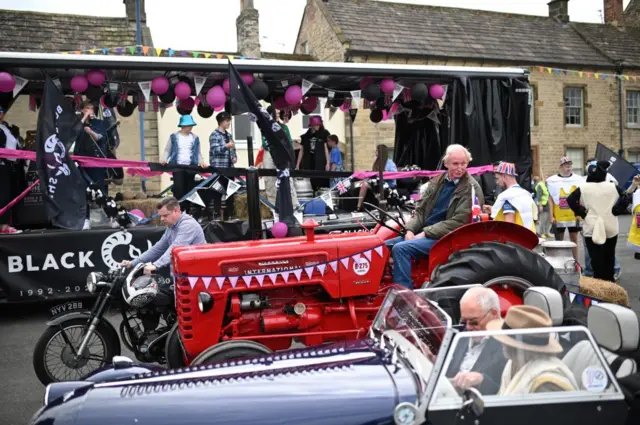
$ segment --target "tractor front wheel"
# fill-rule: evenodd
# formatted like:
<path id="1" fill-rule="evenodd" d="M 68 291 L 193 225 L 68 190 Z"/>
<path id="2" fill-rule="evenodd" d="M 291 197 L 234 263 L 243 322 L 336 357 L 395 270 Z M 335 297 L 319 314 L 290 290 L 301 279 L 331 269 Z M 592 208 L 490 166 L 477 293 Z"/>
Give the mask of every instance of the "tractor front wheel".
<path id="1" fill-rule="evenodd" d="M 469 249 L 461 250 L 450 255 L 447 263 L 440 265 L 434 268 L 428 288 L 478 284 L 493 288 L 500 297 L 501 309 L 503 313 L 512 305 L 523 304 L 522 297 L 527 288 L 534 286 L 544 286 L 553 288 L 562 294 L 565 308 L 568 304 L 568 298 L 565 292 L 565 285 L 562 279 L 547 260 L 538 254 L 517 244 L 494 242 L 486 242 L 473 245 Z"/>
<path id="2" fill-rule="evenodd" d="M 265 346 L 254 341 L 244 340 L 231 341 L 223 342 L 210 347 L 198 355 L 191 363 L 191 366 L 207 364 L 223 361 L 233 360 L 248 357 L 271 353 L 271 350 Z"/>

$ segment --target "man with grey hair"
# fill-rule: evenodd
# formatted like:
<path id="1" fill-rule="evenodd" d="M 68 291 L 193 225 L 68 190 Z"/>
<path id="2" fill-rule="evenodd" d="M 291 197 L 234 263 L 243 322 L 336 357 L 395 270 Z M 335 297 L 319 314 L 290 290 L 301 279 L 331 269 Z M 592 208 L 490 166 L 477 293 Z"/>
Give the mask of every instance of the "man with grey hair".
<path id="1" fill-rule="evenodd" d="M 455 350 L 447 375 L 455 387 L 462 389 L 474 387 L 484 395 L 496 395 L 500 387 L 501 378 L 506 362 L 501 344 L 493 338 L 487 337 L 471 337 L 460 341 Z M 491 289 L 484 287 L 474 287 L 465 292 L 460 301 L 461 321 L 467 331 L 485 331 L 488 323 L 495 319 L 500 319 L 500 304 L 498 295 Z"/>
<path id="2" fill-rule="evenodd" d="M 443 160 L 447 171 L 431 180 L 421 200 L 416 207 L 414 217 L 406 224 L 407 232 L 404 238 L 398 237 L 387 242 L 388 246 L 392 246 L 392 255 L 394 263 L 393 281 L 410 289 L 414 287 L 411 275 L 411 259 L 417 259 L 426 258 L 437 240 L 454 230 L 471 222 L 472 206 L 472 193 L 477 196 L 479 205 L 483 205 L 484 197 L 480 185 L 467 172 L 467 167 L 472 159 L 470 152 L 460 144 L 454 144 L 447 147 Z"/>
<path id="3" fill-rule="evenodd" d="M 150 274 L 156 271 L 157 269 L 171 265 L 171 252 L 174 247 L 205 244 L 206 242 L 203 230 L 201 226 L 194 218 L 187 214 L 182 212 L 178 201 L 175 197 L 171 196 L 163 199 L 157 204 L 157 207 L 161 222 L 165 224 L 167 228 L 161 239 L 153 246 L 139 257 L 132 261 L 123 261 L 121 264 L 126 267 L 133 267 L 141 263 L 148 263 L 144 269 L 144 274 Z"/>

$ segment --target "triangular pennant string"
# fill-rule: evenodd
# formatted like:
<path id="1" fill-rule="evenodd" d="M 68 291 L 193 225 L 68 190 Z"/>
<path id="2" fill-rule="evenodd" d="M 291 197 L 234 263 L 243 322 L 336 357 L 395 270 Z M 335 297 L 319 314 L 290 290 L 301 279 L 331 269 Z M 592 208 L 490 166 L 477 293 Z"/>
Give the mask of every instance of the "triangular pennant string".
<path id="1" fill-rule="evenodd" d="M 337 261 L 333 261 L 329 263 L 329 266 L 334 270 L 332 271 L 337 272 L 337 269 L 338 265 Z"/>
<path id="2" fill-rule="evenodd" d="M 237 276 L 231 276 L 230 275 L 229 280 L 231 284 L 232 288 L 235 288 L 239 277 Z"/>
<path id="3" fill-rule="evenodd" d="M 243 274 L 242 279 L 247 286 L 248 288 L 251 284 L 251 281 L 253 276 L 249 275 L 244 275 Z"/>
<path id="4" fill-rule="evenodd" d="M 212 279 L 212 277 L 203 277 L 201 278 L 204 284 L 206 290 L 207 289 L 208 289 Z"/>
<path id="5" fill-rule="evenodd" d="M 302 273 L 302 269 L 297 269 L 293 271 L 294 275 L 296 276 L 296 280 L 299 281 Z"/>
<path id="6" fill-rule="evenodd" d="M 345 268 L 348 268 L 349 264 L 349 257 L 347 257 L 342 259 L 341 258 L 341 262 Z"/>
<path id="7" fill-rule="evenodd" d="M 368 259 L 367 260 L 371 261 L 371 250 L 368 250 L 364 252 L 364 256 Z"/>
<path id="8" fill-rule="evenodd" d="M 316 266 L 316 267 L 319 272 L 321 276 L 323 276 L 326 268 L 326 264 L 320 264 Z"/>
<path id="9" fill-rule="evenodd" d="M 188 280 L 191 288 L 192 290 L 195 286 L 199 278 L 197 277 L 188 277 Z"/>
<path id="10" fill-rule="evenodd" d="M 263 285 L 263 283 L 265 275 L 261 274 L 257 275 L 255 275 L 255 277 L 260 287 L 261 286 Z"/>
<path id="11" fill-rule="evenodd" d="M 383 248 L 382 246 L 379 246 L 374 249 L 374 251 L 380 256 L 382 256 Z"/>
<path id="12" fill-rule="evenodd" d="M 314 85 L 313 83 L 307 80 L 304 79 L 303 78 L 301 87 L 302 91 L 302 95 L 305 96 L 306 94 Z"/>
<path id="13" fill-rule="evenodd" d="M 196 93 L 196 97 L 200 95 L 200 93 L 206 82 L 207 78 L 202 76 L 194 76 L 194 82 Z"/>
<path id="14" fill-rule="evenodd" d="M 287 283 L 290 273 L 291 272 L 281 272 L 280 274 L 282 277 L 284 281 L 284 283 Z"/>
<path id="15" fill-rule="evenodd" d="M 274 284 L 276 283 L 278 273 L 272 273 L 267 275 L 270 281 Z"/>
<path id="16" fill-rule="evenodd" d="M 312 267 L 307 267 L 304 269 L 306 274 L 307 274 L 308 278 L 311 278 L 313 274 L 314 269 L 313 265 Z"/>
<path id="17" fill-rule="evenodd" d="M 215 279 L 217 284 L 220 290 L 223 286 L 226 278 L 224 277 L 216 277 Z"/>

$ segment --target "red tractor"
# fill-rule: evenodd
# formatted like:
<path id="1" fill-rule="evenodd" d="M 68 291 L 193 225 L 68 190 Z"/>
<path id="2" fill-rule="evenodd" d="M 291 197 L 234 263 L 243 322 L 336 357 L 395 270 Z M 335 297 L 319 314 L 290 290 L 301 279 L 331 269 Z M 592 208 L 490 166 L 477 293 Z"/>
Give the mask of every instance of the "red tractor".
<path id="1" fill-rule="evenodd" d="M 287 349 L 295 342 L 310 346 L 332 341 L 355 339 L 365 336 L 388 290 L 393 284 L 386 241 L 404 232 L 403 223 L 385 212 L 379 211 L 387 220 L 380 219 L 376 228 L 368 233 L 316 235 L 313 229 L 319 225 L 310 219 L 302 226 L 307 236 L 176 248 L 173 252 L 173 262 L 178 323 L 167 339 L 167 357 L 169 368 L 200 364 Z M 500 296 L 503 310 L 513 305 L 522 303 L 522 295 L 529 286 L 549 286 L 563 293 L 564 283 L 547 260 L 533 251 L 540 240 L 535 234 L 521 226 L 505 222 L 488 221 L 466 225 L 439 240 L 432 250 L 428 259 L 415 262 L 412 267 L 415 288 L 481 283 L 493 287 Z"/>

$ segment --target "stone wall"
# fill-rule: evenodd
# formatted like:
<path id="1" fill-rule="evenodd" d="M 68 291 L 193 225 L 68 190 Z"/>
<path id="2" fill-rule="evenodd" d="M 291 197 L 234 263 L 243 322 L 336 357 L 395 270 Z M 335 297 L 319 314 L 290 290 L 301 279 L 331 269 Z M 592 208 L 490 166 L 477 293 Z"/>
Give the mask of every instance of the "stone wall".
<path id="1" fill-rule="evenodd" d="M 313 0 L 308 0 L 297 39 L 294 53 L 299 54 L 311 54 L 317 61 L 340 62 L 344 61 L 344 48 L 339 36 L 340 29 L 336 25 L 331 23 L 330 18 L 317 6 Z M 305 50 L 305 44 L 306 42 L 307 50 Z"/>

